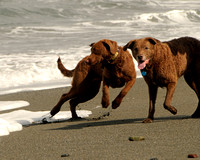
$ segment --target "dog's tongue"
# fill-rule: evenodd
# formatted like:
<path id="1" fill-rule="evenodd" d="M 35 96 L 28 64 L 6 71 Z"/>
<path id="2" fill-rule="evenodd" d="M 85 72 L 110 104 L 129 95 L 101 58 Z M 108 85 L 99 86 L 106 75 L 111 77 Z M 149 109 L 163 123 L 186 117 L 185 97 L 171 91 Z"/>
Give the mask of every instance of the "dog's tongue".
<path id="1" fill-rule="evenodd" d="M 147 66 L 145 65 L 149 63 L 149 60 L 148 59 L 143 62 L 141 63 L 138 63 L 138 67 L 140 70 L 145 68 Z"/>

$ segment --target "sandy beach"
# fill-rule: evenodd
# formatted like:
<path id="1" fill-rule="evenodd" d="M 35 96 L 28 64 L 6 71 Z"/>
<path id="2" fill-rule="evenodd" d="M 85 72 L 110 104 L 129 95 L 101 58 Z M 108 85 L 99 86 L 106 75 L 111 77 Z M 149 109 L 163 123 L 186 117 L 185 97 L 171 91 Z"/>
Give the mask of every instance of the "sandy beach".
<path id="1" fill-rule="evenodd" d="M 180 79 L 174 95 L 172 104 L 176 107 L 178 111 L 177 115 L 173 115 L 163 108 L 163 105 L 166 89 L 159 89 L 157 98 L 155 118 L 154 122 L 150 124 L 141 123 L 148 113 L 148 91 L 147 86 L 143 79 L 137 79 L 136 83 L 128 94 L 124 99 L 120 107 L 113 111 L 110 105 L 108 109 L 100 108 L 101 96 L 101 92 L 93 99 L 83 104 L 80 104 L 77 109 L 91 110 L 93 114 L 88 118 L 78 121 L 73 121 L 35 125 L 24 127 L 22 131 L 12 133 L 8 136 L 0 137 L 0 160 L 48 160 L 68 159 L 79 160 L 118 160 L 148 160 L 152 159 L 165 160 L 183 160 L 187 159 L 188 154 L 197 154 L 200 158 L 200 123 L 199 119 L 191 119 L 190 116 L 195 110 L 198 102 L 195 93 L 187 85 L 183 79 Z M 0 96 L 0 101 L 9 100 L 22 100 L 27 101 L 31 104 L 24 109 L 32 111 L 45 111 L 50 110 L 55 105 L 62 93 L 66 92 L 70 88 L 61 88 L 55 89 L 38 91 L 24 92 Z M 111 102 L 121 89 L 110 89 L 110 100 Z M 129 141 L 130 136 L 142 136 L 146 139 L 142 141 Z M 68 102 L 63 105 L 62 111 L 69 110 L 69 103 Z"/>

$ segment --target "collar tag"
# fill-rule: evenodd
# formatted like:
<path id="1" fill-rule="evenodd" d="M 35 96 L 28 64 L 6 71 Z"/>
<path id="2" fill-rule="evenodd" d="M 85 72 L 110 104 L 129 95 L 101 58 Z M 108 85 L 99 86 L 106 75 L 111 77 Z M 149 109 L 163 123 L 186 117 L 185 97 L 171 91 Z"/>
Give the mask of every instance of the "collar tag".
<path id="1" fill-rule="evenodd" d="M 142 76 L 146 76 L 147 74 L 147 72 L 145 71 L 143 71 L 141 72 Z"/>
<path id="2" fill-rule="evenodd" d="M 117 51 L 111 58 L 111 60 L 115 60 L 116 56 L 117 57 L 119 53 Z"/>

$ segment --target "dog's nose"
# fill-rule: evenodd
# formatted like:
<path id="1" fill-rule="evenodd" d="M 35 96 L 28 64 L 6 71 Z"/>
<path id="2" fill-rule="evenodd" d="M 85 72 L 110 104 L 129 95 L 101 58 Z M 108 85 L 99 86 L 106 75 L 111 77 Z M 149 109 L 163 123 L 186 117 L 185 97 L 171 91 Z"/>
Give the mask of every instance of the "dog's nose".
<path id="1" fill-rule="evenodd" d="M 138 57 L 139 60 L 142 60 L 143 58 L 142 54 L 141 56 L 140 54 Z"/>

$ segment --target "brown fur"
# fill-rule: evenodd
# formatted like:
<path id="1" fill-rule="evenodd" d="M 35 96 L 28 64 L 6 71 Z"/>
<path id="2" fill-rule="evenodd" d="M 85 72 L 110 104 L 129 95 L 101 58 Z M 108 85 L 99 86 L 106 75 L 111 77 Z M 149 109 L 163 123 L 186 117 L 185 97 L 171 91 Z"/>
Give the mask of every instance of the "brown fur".
<path id="1" fill-rule="evenodd" d="M 154 119 L 155 105 L 158 87 L 166 87 L 167 91 L 164 103 L 164 108 L 170 111 L 171 113 L 176 114 L 177 112 L 176 108 L 171 105 L 172 98 L 177 82 L 178 78 L 180 78 L 183 74 L 186 81 L 190 87 L 194 90 L 197 95 L 198 99 L 200 99 L 200 41 L 194 38 L 188 37 L 184 37 L 166 42 L 161 42 L 154 38 L 148 37 L 146 38 L 133 40 L 126 44 L 123 49 L 127 51 L 127 48 L 131 49 L 133 56 L 137 60 L 142 73 L 147 73 L 143 77 L 148 85 L 149 91 L 150 102 L 149 103 L 149 113 L 148 118 L 143 121 L 146 122 L 150 122 Z M 198 118 L 200 117 L 200 101 L 196 110 L 191 117 Z"/>
<path id="2" fill-rule="evenodd" d="M 127 50 L 126 52 L 121 48 L 118 47 L 116 42 L 109 40 L 102 40 L 98 42 L 91 44 L 91 55 L 84 58 L 78 63 L 75 69 L 71 70 L 66 69 L 59 58 L 57 62 L 58 62 L 58 67 L 61 72 L 64 76 L 71 77 L 73 76 L 72 85 L 71 90 L 67 93 L 63 94 L 58 102 L 53 108 L 50 113 L 52 117 L 59 112 L 62 106 L 66 101 L 70 100 L 70 107 L 73 119 L 79 118 L 76 113 L 76 106 L 80 103 L 85 102 L 95 97 L 99 91 L 101 83 L 103 77 L 104 80 L 103 95 L 102 103 L 103 107 L 108 107 L 109 103 L 108 87 L 110 86 L 114 88 L 117 87 L 121 87 L 125 85 L 125 87 L 120 93 L 114 101 L 112 107 L 116 108 L 121 104 L 122 99 L 133 85 L 136 79 L 136 75 L 132 57 Z M 114 59 L 110 58 L 113 56 L 111 52 L 116 53 L 119 48 L 119 55 Z M 93 58 L 95 58 L 95 62 L 91 63 Z M 106 58 L 102 54 L 108 54 Z"/>
<path id="3" fill-rule="evenodd" d="M 91 54 L 88 58 L 88 60 L 91 65 L 95 65 L 99 63 L 103 63 L 104 68 L 103 75 L 103 90 L 102 103 L 102 107 L 107 108 L 109 105 L 109 86 L 113 87 L 111 88 L 121 87 L 125 86 L 119 94 L 114 100 L 112 103 L 112 107 L 113 109 L 117 108 L 121 104 L 122 100 L 131 88 L 135 82 L 136 78 L 135 66 L 134 65 L 132 57 L 128 51 L 123 51 L 123 48 L 118 46 L 117 42 L 109 40 L 104 39 L 96 43 L 91 44 L 92 48 L 91 49 Z"/>
<path id="4" fill-rule="evenodd" d="M 57 61 L 58 68 L 63 75 L 67 77 L 73 77 L 73 76 L 75 69 L 71 70 L 66 69 L 64 65 L 63 65 L 61 60 L 60 57 L 59 57 Z M 83 62 L 84 64 L 84 59 Z"/>
<path id="5" fill-rule="evenodd" d="M 88 56 L 87 56 L 81 60 L 77 65 L 75 69 L 71 70 L 66 69 L 59 58 L 57 62 L 58 63 L 58 67 L 61 72 L 64 76 L 70 77 L 73 76 L 72 85 L 72 86 L 69 92 L 62 95 L 59 101 L 53 108 L 50 113 L 52 117 L 59 112 L 62 106 L 66 101 L 70 100 L 70 108 L 72 116 L 72 119 L 77 119 L 79 118 L 76 113 L 76 106 L 80 103 L 82 103 L 87 101 L 95 97 L 99 91 L 102 79 L 102 64 L 100 63 L 92 66 L 87 63 Z"/>

